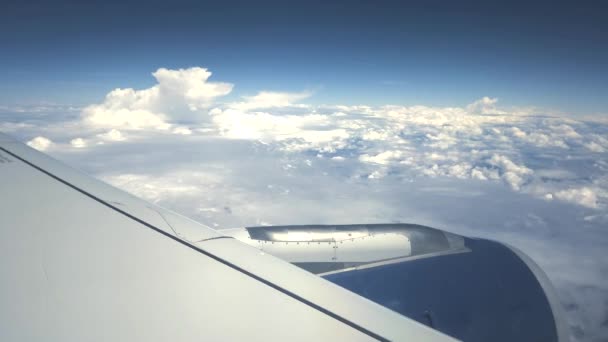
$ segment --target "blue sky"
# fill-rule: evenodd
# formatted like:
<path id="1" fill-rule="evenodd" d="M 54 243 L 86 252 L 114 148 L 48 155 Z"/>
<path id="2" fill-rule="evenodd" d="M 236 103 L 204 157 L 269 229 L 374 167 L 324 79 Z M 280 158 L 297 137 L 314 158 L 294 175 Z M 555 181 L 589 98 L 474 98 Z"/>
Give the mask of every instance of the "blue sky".
<path id="1" fill-rule="evenodd" d="M 252 95 L 260 90 L 293 91 L 312 90 L 315 94 L 308 103 L 342 104 L 463 105 L 483 96 L 499 97 L 503 103 L 518 106 L 532 106 L 578 115 L 606 113 L 608 105 L 608 24 L 603 17 L 604 10 L 596 3 L 560 5 L 549 2 L 504 5 L 490 2 L 427 2 L 423 3 L 358 1 L 340 2 L 174 2 L 105 2 L 84 4 L 78 1 L 48 2 L 3 2 L 0 14 L 0 74 L 0 105 L 51 103 L 83 105 L 98 101 L 114 87 L 144 88 L 155 83 L 150 73 L 158 68 L 206 67 L 214 72 L 213 79 L 234 83 L 236 87 L 230 96 Z"/>

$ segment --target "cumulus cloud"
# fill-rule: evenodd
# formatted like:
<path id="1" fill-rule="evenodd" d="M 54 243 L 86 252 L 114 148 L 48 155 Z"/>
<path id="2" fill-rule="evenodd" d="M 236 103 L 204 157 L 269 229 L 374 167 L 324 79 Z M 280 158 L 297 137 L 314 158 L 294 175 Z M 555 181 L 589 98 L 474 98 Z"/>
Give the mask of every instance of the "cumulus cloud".
<path id="1" fill-rule="evenodd" d="M 360 161 L 368 163 L 373 163 L 383 165 L 387 165 L 394 161 L 399 160 L 403 154 L 401 151 L 397 151 L 389 150 L 390 151 L 385 151 L 381 153 L 374 155 L 363 154 L 359 158 Z"/>
<path id="2" fill-rule="evenodd" d="M 80 138 L 75 138 L 70 141 L 71 146 L 75 148 L 83 148 L 87 147 L 87 143 L 84 139 Z"/>
<path id="3" fill-rule="evenodd" d="M 588 149 L 593 152 L 600 153 L 606 152 L 606 151 L 603 146 L 594 141 L 592 141 L 590 142 L 585 144 L 584 146 Z"/>
<path id="4" fill-rule="evenodd" d="M 293 93 L 279 92 L 263 91 L 253 96 L 245 96 L 243 101 L 229 104 L 229 107 L 235 109 L 245 111 L 256 109 L 264 109 L 282 107 L 295 106 L 297 102 L 312 96 L 310 92 Z"/>
<path id="5" fill-rule="evenodd" d="M 552 195 L 554 197 L 566 201 L 582 205 L 588 207 L 593 208 L 597 208 L 597 196 L 594 190 L 589 187 L 580 187 L 582 188 L 569 189 L 558 191 Z"/>
<path id="6" fill-rule="evenodd" d="M 498 99 L 485 97 L 465 107 L 389 106 L 376 107 L 366 106 L 334 106 L 306 107 L 307 111 L 297 114 L 282 113 L 281 106 L 294 105 L 289 101 L 276 101 L 276 107 L 257 112 L 257 106 L 246 106 L 245 102 L 212 109 L 213 122 L 222 136 L 234 139 L 247 139 L 276 144 L 279 149 L 294 153 L 308 151 L 317 155 L 343 159 L 347 154 L 368 166 L 362 169 L 361 177 L 378 179 L 395 172 L 414 172 L 427 177 L 448 177 L 486 181 L 502 181 L 515 191 L 526 193 L 545 199 L 554 199 L 590 207 L 589 201 L 575 200 L 565 193 L 558 196 L 556 192 L 569 189 L 574 185 L 572 179 L 557 180 L 553 179 L 551 184 L 545 184 L 547 175 L 535 175 L 534 169 L 526 165 L 524 161 L 532 149 L 541 153 L 557 153 L 553 149 L 559 150 L 582 147 L 599 151 L 601 139 L 598 135 L 583 136 L 578 132 L 580 123 L 569 119 L 540 117 L 522 115 L 519 109 L 510 110 L 497 108 Z M 605 203 L 605 198 L 600 195 L 596 203 Z"/>
<path id="7" fill-rule="evenodd" d="M 608 139 L 603 136 L 595 134 L 593 134 L 589 136 L 590 140 L 583 145 L 589 150 L 596 153 L 603 153 L 607 151 L 608 151 Z"/>
<path id="8" fill-rule="evenodd" d="M 216 98 L 230 93 L 233 87 L 231 83 L 209 82 L 211 72 L 204 68 L 194 67 L 193 68 L 173 70 L 161 68 L 152 74 L 158 83 L 150 88 L 139 90 L 128 88 L 124 89 L 118 88 L 107 94 L 103 103 L 91 105 L 83 109 L 82 114 L 85 123 L 96 128 L 149 129 L 168 130 L 173 122 L 205 120 L 206 114 L 203 110 L 208 108 Z"/>
<path id="9" fill-rule="evenodd" d="M 485 114 L 499 114 L 504 112 L 498 110 L 496 107 L 498 100 L 497 98 L 491 98 L 486 96 L 482 98 L 473 102 L 466 107 L 467 111 L 472 113 Z"/>
<path id="10" fill-rule="evenodd" d="M 106 98 L 106 103 L 102 106 L 96 106 L 88 107 L 84 110 L 85 120 L 89 125 L 96 127 L 119 127 L 129 129 L 135 129 L 152 128 L 162 130 L 167 130 L 170 126 L 166 121 L 165 114 L 152 112 L 148 110 L 136 109 L 125 109 L 114 105 L 111 98 Z M 110 97 L 121 96 L 119 91 L 113 91 Z"/>
<path id="11" fill-rule="evenodd" d="M 219 82 L 207 82 L 213 73 L 204 68 L 196 67 L 185 69 L 171 70 L 163 68 L 158 69 L 153 75 L 157 80 L 158 84 L 157 88 L 159 92 L 160 100 L 177 99 L 186 104 L 189 110 L 194 111 L 200 109 L 208 108 L 213 102 L 215 98 L 227 95 L 232 91 L 233 85 L 229 83 Z M 179 104 L 173 103 L 159 103 L 165 110 L 174 108 Z"/>
<path id="12" fill-rule="evenodd" d="M 102 140 L 111 141 L 122 141 L 126 140 L 126 137 L 119 130 L 115 129 L 112 129 L 108 131 L 107 132 L 98 134 L 97 137 L 101 138 Z"/>
<path id="13" fill-rule="evenodd" d="M 531 174 L 534 172 L 532 170 L 522 165 L 517 165 L 507 157 L 501 155 L 495 154 L 487 161 L 492 165 L 496 166 L 500 168 L 502 172 L 502 178 L 515 190 L 519 190 L 524 182 L 526 176 Z"/>
<path id="14" fill-rule="evenodd" d="M 545 120 L 545 124 L 540 127 L 534 127 L 531 131 L 527 132 L 518 127 L 512 127 L 509 131 L 513 137 L 517 138 L 518 141 L 527 143 L 537 147 L 558 147 L 564 149 L 568 149 L 572 143 L 576 144 L 579 143 L 582 137 L 574 128 L 564 123 L 553 125 Z"/>
<path id="15" fill-rule="evenodd" d="M 173 128 L 172 132 L 175 134 L 188 135 L 192 134 L 192 130 L 187 127 L 183 126 L 179 126 L 174 128 Z"/>
<path id="16" fill-rule="evenodd" d="M 50 148 L 53 144 L 53 142 L 49 139 L 42 136 L 38 136 L 31 140 L 27 141 L 27 145 L 31 147 L 41 151 L 45 151 Z"/>

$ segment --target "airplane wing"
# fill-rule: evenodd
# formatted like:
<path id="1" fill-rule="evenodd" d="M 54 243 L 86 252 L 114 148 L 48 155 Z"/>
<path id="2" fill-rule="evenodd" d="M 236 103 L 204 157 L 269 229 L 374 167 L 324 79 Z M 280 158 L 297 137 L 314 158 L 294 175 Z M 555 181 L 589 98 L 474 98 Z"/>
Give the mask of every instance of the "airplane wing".
<path id="1" fill-rule="evenodd" d="M 18 142 L 0 133 L 0 304 L 0 341 L 95 341 L 288 340 L 341 340 L 454 341 L 450 337 L 309 272 L 172 212 L 153 205 L 96 180 Z"/>

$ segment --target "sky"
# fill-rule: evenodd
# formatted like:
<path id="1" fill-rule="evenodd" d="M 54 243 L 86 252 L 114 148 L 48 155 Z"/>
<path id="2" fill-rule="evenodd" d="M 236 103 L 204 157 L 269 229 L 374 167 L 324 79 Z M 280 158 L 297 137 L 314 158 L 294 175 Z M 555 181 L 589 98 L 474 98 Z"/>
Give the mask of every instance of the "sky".
<path id="1" fill-rule="evenodd" d="M 551 3 L 429 2 L 414 4 L 391 2 L 217 3 L 106 3 L 56 2 L 49 4 L 26 1 L 0 4 L 0 131 L 117 187 L 218 229 L 256 225 L 406 222 L 422 224 L 473 237 L 490 238 L 513 245 L 532 257 L 552 280 L 565 311 L 573 341 L 608 341 L 608 127 L 608 26 L 599 3 L 560 5 Z"/>
<path id="2" fill-rule="evenodd" d="M 329 104 L 464 105 L 477 99 L 481 93 L 500 98 L 511 105 L 538 107 L 580 115 L 606 112 L 608 83 L 608 26 L 604 14 L 607 7 L 599 2 L 560 4 L 553 2 L 454 2 L 436 1 L 413 3 L 405 1 L 232 2 L 178 1 L 174 2 L 80 1 L 3 1 L 0 8 L 0 74 L 0 101 L 15 104 L 34 104 L 41 102 L 82 105 L 97 101 L 108 91 L 119 86 L 145 87 L 153 84 L 148 74 L 159 67 L 172 68 L 203 66 L 213 71 L 217 77 L 237 84 L 233 96 L 254 94 L 260 89 L 291 91 L 318 91 L 312 102 Z"/>

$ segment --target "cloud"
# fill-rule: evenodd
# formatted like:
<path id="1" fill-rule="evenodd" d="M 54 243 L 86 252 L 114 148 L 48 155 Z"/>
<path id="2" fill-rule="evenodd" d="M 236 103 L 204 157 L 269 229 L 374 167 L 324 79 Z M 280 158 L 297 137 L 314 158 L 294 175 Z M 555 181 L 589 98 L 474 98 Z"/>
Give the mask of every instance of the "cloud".
<path id="1" fill-rule="evenodd" d="M 526 165 L 525 159 L 537 153 L 554 153 L 552 149 L 568 150 L 584 148 L 598 154 L 608 150 L 608 140 L 598 133 L 580 134 L 587 126 L 576 120 L 522 114 L 520 109 L 499 108 L 497 98 L 484 97 L 464 107 L 398 106 L 312 106 L 299 103 L 311 95 L 307 92 L 294 93 L 262 91 L 255 95 L 243 97 L 244 101 L 213 105 L 213 99 L 231 92 L 232 84 L 209 82 L 210 72 L 202 68 L 171 70 L 161 68 L 153 73 L 159 84 L 144 90 L 116 89 L 109 93 L 103 103 L 85 107 L 82 113 L 83 135 L 69 138 L 68 142 L 72 147 L 81 148 L 136 139 L 146 139 L 153 131 L 181 135 L 215 135 L 230 139 L 260 141 L 286 152 L 309 153 L 322 157 L 357 160 L 361 163 L 360 177 L 383 177 L 389 174 L 406 172 L 431 178 L 444 177 L 494 182 L 501 180 L 514 191 L 525 193 L 547 200 L 552 199 L 594 208 L 606 207 L 605 191 L 596 191 L 595 201 L 569 193 L 570 189 L 589 187 L 604 189 L 604 184 L 592 185 L 588 175 L 580 179 L 552 179 L 548 183 L 546 176 L 534 174 L 537 168 Z M 38 143 L 39 148 L 47 148 L 51 144 Z"/>
<path id="2" fill-rule="evenodd" d="M 602 195 L 596 195 L 596 205 L 591 206 L 589 200 L 575 199 L 567 194 L 569 188 L 585 186 L 588 180 L 558 179 L 553 178 L 549 184 L 545 175 L 535 175 L 535 169 L 526 165 L 525 160 L 537 153 L 562 153 L 553 150 L 559 150 L 583 147 L 601 151 L 595 144 L 603 143 L 598 135 L 582 135 L 577 131 L 582 129 L 581 123 L 569 119 L 524 115 L 517 109 L 510 110 L 497 108 L 498 99 L 485 97 L 465 107 L 389 106 L 376 107 L 366 106 L 334 106 L 306 107 L 304 112 L 297 114 L 282 113 L 282 107 L 268 108 L 263 111 L 255 111 L 255 106 L 228 106 L 224 108 L 214 108 L 211 112 L 214 123 L 223 137 L 234 139 L 247 139 L 276 144 L 277 148 L 289 152 L 298 153 L 306 151 L 321 156 L 338 157 L 344 159 L 349 156 L 368 166 L 363 168 L 360 176 L 377 179 L 392 173 L 407 172 L 434 178 L 447 177 L 485 181 L 501 180 L 515 191 L 529 194 L 542 199 L 554 199 L 592 208 L 605 205 L 607 199 Z M 292 103 L 278 101 L 284 106 Z M 557 196 L 558 191 L 567 191 Z"/>
<path id="3" fill-rule="evenodd" d="M 565 201 L 574 203 L 591 208 L 597 208 L 597 196 L 594 190 L 588 187 L 581 187 L 583 188 L 570 189 L 558 191 L 553 194 L 554 197 Z"/>
<path id="4" fill-rule="evenodd" d="M 195 122 L 204 121 L 208 115 L 203 110 L 211 106 L 216 98 L 229 94 L 234 86 L 230 83 L 214 82 L 208 82 L 211 74 L 207 69 L 196 67 L 191 68 L 174 70 L 161 68 L 152 74 L 158 83 L 150 88 L 139 90 L 130 88 L 122 89 L 118 88 L 107 94 L 103 103 L 85 107 L 82 112 L 82 117 L 85 123 L 95 128 L 114 128 L 139 130 L 144 129 L 168 130 L 174 122 Z"/>
<path id="5" fill-rule="evenodd" d="M 297 102 L 307 98 L 311 96 L 311 93 L 307 92 L 295 93 L 277 92 L 263 91 L 256 95 L 243 97 L 246 101 L 230 103 L 229 107 L 236 110 L 247 111 L 254 109 L 262 109 L 295 106 Z"/>
<path id="6" fill-rule="evenodd" d="M 286 148 L 304 149 L 329 143 L 333 141 L 348 138 L 346 129 L 334 127 L 328 116 L 316 114 L 296 115 L 275 115 L 263 112 L 250 113 L 232 109 L 214 109 L 212 113 L 214 122 L 218 128 L 221 135 L 228 138 L 261 140 L 266 141 L 290 141 L 295 143 L 291 146 Z"/>
<path id="7" fill-rule="evenodd" d="M 27 141 L 27 145 L 28 145 L 33 148 L 41 151 L 45 151 L 49 149 L 53 144 L 51 140 L 46 138 L 42 136 L 38 136 L 31 140 Z"/>
<path id="8" fill-rule="evenodd" d="M 498 100 L 497 98 L 491 98 L 486 96 L 466 106 L 468 112 L 479 114 L 499 114 L 504 112 L 498 110 L 495 105 L 497 104 Z"/>
<path id="9" fill-rule="evenodd" d="M 371 156 L 367 154 L 364 154 L 359 157 L 359 160 L 363 162 L 383 165 L 387 165 L 394 161 L 399 160 L 403 155 L 401 151 L 394 151 L 388 150 L 390 151 L 385 151 L 381 153 Z"/>
<path id="10" fill-rule="evenodd" d="M 71 146 L 75 148 L 83 148 L 87 147 L 87 143 L 84 139 L 80 138 L 75 138 L 70 141 Z"/>
<path id="11" fill-rule="evenodd" d="M 601 145 L 594 141 L 593 141 L 586 144 L 585 145 L 586 148 L 593 152 L 600 153 L 606 152 L 605 148 Z"/>
<path id="12" fill-rule="evenodd" d="M 126 107 L 124 102 L 128 96 L 133 99 L 137 96 L 132 89 L 116 89 L 106 96 L 105 104 L 89 106 L 83 110 L 83 116 L 86 123 L 96 128 L 102 128 L 115 127 L 123 129 L 142 129 L 149 128 L 162 130 L 166 130 L 170 127 L 165 114 L 145 109 L 140 109 L 132 107 Z"/>
<path id="13" fill-rule="evenodd" d="M 584 146 L 589 150 L 596 153 L 603 153 L 607 151 L 608 151 L 608 139 L 603 136 L 595 134 L 591 134 L 588 142 L 584 143 Z"/>
<path id="14" fill-rule="evenodd" d="M 136 174 L 123 174 L 107 176 L 103 177 L 103 180 L 137 196 L 154 203 L 170 200 L 176 198 L 189 198 L 197 196 L 201 196 L 204 188 L 193 184 L 192 180 L 197 179 L 200 183 L 208 184 L 212 181 L 217 182 L 217 178 L 198 172 L 185 172 L 172 172 L 167 174 L 162 177 L 152 177 L 148 175 Z"/>
<path id="15" fill-rule="evenodd" d="M 163 103 L 162 100 L 173 99 L 185 103 L 190 111 L 194 111 L 207 108 L 212 105 L 215 98 L 227 95 L 232 91 L 233 85 L 229 83 L 219 82 L 207 82 L 212 73 L 206 69 L 198 67 L 193 68 L 173 70 L 162 68 L 159 69 L 152 75 L 157 79 L 160 99 L 160 104 L 165 110 L 175 108 L 176 103 Z M 176 115 L 172 112 L 171 115 Z"/>
<path id="16" fill-rule="evenodd" d="M 502 174 L 502 178 L 510 185 L 512 189 L 519 191 L 527 176 L 533 174 L 532 170 L 522 165 L 518 165 L 513 162 L 507 157 L 502 155 L 495 154 L 487 161 L 492 165 L 497 167 L 501 169 Z"/>
<path id="17" fill-rule="evenodd" d="M 513 137 L 517 138 L 520 142 L 524 142 L 539 147 L 557 147 L 565 149 L 569 149 L 571 144 L 580 143 L 581 135 L 572 127 L 564 123 L 553 125 L 551 121 L 546 121 L 541 127 L 535 127 L 530 131 L 526 132 L 519 127 L 512 127 L 509 131 Z"/>
<path id="18" fill-rule="evenodd" d="M 183 126 L 177 126 L 179 127 L 175 127 L 172 131 L 172 133 L 177 134 L 185 135 L 189 135 L 192 134 L 192 130 L 187 127 Z"/>
<path id="19" fill-rule="evenodd" d="M 111 141 L 122 141 L 126 140 L 126 138 L 119 130 L 115 129 L 112 129 L 104 133 L 97 134 L 97 137 L 101 138 L 102 140 Z"/>

